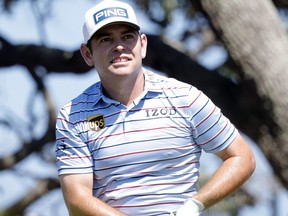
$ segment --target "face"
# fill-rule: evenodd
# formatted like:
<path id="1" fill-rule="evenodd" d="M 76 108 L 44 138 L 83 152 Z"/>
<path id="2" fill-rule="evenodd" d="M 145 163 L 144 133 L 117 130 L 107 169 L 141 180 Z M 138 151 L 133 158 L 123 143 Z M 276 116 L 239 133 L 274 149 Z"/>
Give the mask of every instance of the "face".
<path id="1" fill-rule="evenodd" d="M 108 80 L 116 76 L 127 76 L 131 74 L 137 74 L 141 71 L 142 63 L 142 59 L 146 56 L 147 39 L 145 35 L 140 35 L 133 27 L 123 24 L 115 24 L 105 27 L 104 27 L 94 34 L 91 39 L 91 50 L 86 45 L 82 44 L 81 47 L 81 53 L 84 59 L 89 66 L 94 66 L 98 72 L 101 79 Z"/>

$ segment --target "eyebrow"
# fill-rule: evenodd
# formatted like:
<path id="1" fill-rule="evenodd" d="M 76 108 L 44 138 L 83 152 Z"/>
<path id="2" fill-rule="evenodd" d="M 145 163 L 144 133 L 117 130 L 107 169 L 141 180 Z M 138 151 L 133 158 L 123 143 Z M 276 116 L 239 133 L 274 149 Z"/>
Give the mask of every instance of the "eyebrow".
<path id="1" fill-rule="evenodd" d="M 94 39 L 98 39 L 102 37 L 110 36 L 113 34 L 108 31 L 102 31 L 104 32 L 99 32 L 94 35 L 93 37 Z M 130 28 L 130 29 L 122 31 L 121 34 L 124 35 L 128 33 L 133 33 L 137 34 L 139 33 L 136 29 Z"/>

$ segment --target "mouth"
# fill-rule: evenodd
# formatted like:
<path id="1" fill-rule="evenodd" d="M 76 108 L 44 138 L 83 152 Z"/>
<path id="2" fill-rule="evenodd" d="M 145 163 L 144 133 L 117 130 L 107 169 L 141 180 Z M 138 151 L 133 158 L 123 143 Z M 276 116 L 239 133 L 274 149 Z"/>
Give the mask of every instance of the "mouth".
<path id="1" fill-rule="evenodd" d="M 131 60 L 132 59 L 130 59 L 127 57 L 117 57 L 113 59 L 110 63 L 114 63 L 127 62 Z"/>

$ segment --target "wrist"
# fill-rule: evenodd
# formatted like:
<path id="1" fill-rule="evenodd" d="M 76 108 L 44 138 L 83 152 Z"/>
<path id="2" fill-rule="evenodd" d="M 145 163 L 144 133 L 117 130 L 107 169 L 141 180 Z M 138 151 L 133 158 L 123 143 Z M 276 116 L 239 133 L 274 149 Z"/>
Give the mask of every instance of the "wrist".
<path id="1" fill-rule="evenodd" d="M 204 210 L 205 208 L 205 207 L 202 202 L 201 202 L 198 200 L 194 198 L 190 198 L 189 200 L 190 200 L 196 204 L 200 212 Z"/>
<path id="2" fill-rule="evenodd" d="M 204 206 L 200 201 L 195 199 L 196 198 L 188 198 L 184 203 L 177 211 L 171 212 L 170 216 L 192 216 L 190 215 L 196 216 L 200 216 L 202 211 L 204 210 Z"/>

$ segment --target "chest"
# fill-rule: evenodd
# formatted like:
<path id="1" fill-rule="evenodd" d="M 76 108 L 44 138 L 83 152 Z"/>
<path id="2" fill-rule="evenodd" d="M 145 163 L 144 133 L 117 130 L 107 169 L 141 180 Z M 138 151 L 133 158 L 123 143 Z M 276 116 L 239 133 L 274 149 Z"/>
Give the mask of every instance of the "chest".
<path id="1" fill-rule="evenodd" d="M 104 115 L 97 113 L 92 114 L 88 119 L 92 119 L 88 124 L 88 130 L 86 140 L 93 158 L 94 166 L 94 171 L 100 179 L 105 176 L 115 174 L 123 173 L 133 175 L 137 175 L 142 172 L 153 172 L 175 166 L 180 163 L 178 159 L 199 150 L 193 141 L 191 130 L 191 126 L 187 123 L 187 119 L 174 108 L 158 108 L 148 109 L 142 108 L 128 111 L 123 110 L 116 112 L 112 112 L 108 115 Z"/>

